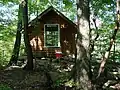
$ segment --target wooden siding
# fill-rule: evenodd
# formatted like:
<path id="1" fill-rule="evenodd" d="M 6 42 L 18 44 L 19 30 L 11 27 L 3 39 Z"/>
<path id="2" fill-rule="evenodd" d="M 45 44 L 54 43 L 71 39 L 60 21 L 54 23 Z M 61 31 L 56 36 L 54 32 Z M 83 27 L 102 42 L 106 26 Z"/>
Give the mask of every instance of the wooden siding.
<path id="1" fill-rule="evenodd" d="M 69 23 L 56 13 L 53 11 L 51 11 L 49 12 L 41 18 L 42 19 L 33 26 L 31 26 L 28 28 L 29 32 L 30 39 L 30 43 L 32 47 L 33 52 L 36 54 L 39 54 L 37 55 L 41 57 L 44 56 L 51 57 L 55 57 L 55 52 L 60 51 L 64 54 L 62 55 L 67 55 L 76 53 L 75 52 L 75 38 L 76 30 L 77 30 L 74 26 Z M 49 47 L 44 47 L 44 24 L 59 24 L 60 26 L 60 41 L 61 47 L 57 48 L 53 47 L 47 48 Z"/>

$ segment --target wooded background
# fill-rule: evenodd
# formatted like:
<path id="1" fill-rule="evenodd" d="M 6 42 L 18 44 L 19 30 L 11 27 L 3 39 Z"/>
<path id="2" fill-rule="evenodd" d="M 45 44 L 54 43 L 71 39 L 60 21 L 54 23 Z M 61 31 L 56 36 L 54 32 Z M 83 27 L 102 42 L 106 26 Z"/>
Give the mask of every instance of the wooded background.
<path id="1" fill-rule="evenodd" d="M 112 80 L 120 81 L 120 36 L 119 28 L 120 16 L 120 0 L 115 0 L 117 1 L 111 0 L 20 0 L 22 1 L 16 0 L 0 0 L 0 67 L 2 67 L 8 65 L 16 64 L 18 57 L 27 54 L 27 57 L 28 61 L 26 66 L 25 69 L 29 69 L 32 70 L 33 68 L 33 55 L 31 51 L 31 48 L 29 44 L 27 28 L 28 28 L 28 24 L 32 19 L 36 17 L 42 12 L 50 6 L 52 6 L 57 9 L 75 23 L 77 24 L 78 28 L 76 40 L 76 55 L 75 62 L 72 72 L 72 76 L 78 85 L 76 89 L 79 90 L 91 90 L 97 88 L 97 84 L 95 87 L 96 82 L 101 80 L 101 77 L 108 78 L 109 73 L 110 74 L 115 76 Z M 99 85 L 102 85 L 110 79 L 108 79 L 103 83 Z M 20 49 L 18 48 L 19 46 L 20 44 Z"/>

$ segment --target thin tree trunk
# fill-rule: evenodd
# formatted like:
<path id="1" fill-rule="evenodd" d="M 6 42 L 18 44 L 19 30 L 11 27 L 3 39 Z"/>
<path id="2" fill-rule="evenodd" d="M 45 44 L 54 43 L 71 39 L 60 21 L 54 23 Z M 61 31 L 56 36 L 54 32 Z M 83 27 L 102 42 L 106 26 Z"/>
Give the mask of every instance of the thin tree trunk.
<path id="1" fill-rule="evenodd" d="M 18 23 L 17 27 L 16 40 L 14 46 L 12 55 L 10 60 L 8 64 L 8 66 L 10 66 L 14 64 L 15 66 L 17 63 L 17 62 L 19 54 L 20 47 L 21 41 L 21 36 L 22 22 L 21 9 L 21 5 L 19 5 L 18 18 Z"/>
<path id="2" fill-rule="evenodd" d="M 25 0 L 22 2 L 23 8 L 23 15 L 24 29 L 24 40 L 26 49 L 27 57 L 27 63 L 24 69 L 28 70 L 32 70 L 33 68 L 33 55 L 32 50 L 29 39 L 28 30 L 28 6 L 27 5 L 28 1 L 26 0 Z"/>
<path id="3" fill-rule="evenodd" d="M 114 44 L 116 35 L 118 30 L 119 30 L 120 16 L 120 0 L 117 0 L 116 4 L 117 2 L 117 12 L 116 25 L 114 32 L 110 41 L 110 44 L 108 49 L 105 53 L 101 60 L 100 68 L 99 69 L 97 78 L 99 78 L 102 72 L 103 74 L 105 66 L 107 60 L 109 57 L 111 49 Z"/>
<path id="4" fill-rule="evenodd" d="M 91 80 L 91 76 L 92 72 L 91 74 L 90 58 L 89 50 L 90 40 L 90 34 L 89 36 L 90 30 L 89 15 L 89 0 L 77 0 L 77 7 L 78 27 L 77 37 L 76 46 L 77 51 L 76 64 L 76 78 L 77 86 L 77 90 L 90 90 L 92 89 Z"/>

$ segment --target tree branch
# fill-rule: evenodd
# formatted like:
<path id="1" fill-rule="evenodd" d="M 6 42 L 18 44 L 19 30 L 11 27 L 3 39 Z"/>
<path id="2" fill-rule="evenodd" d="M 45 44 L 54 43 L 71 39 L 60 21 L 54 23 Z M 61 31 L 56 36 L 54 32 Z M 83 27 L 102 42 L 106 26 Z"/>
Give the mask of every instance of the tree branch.
<path id="1" fill-rule="evenodd" d="M 119 7 L 120 7 L 120 0 L 117 0 L 117 11 L 118 9 L 117 13 L 117 17 L 116 26 L 113 34 L 111 38 L 109 47 L 107 51 L 105 53 L 101 60 L 100 68 L 99 69 L 97 78 L 99 78 L 102 72 L 104 72 L 105 65 L 108 58 L 109 58 L 110 52 L 114 42 L 115 42 L 115 39 L 117 32 L 119 29 L 120 15 L 118 8 Z M 119 8 L 119 9 L 120 9 L 120 8 Z"/>
<path id="2" fill-rule="evenodd" d="M 98 37 L 99 37 L 98 28 L 96 24 L 96 19 L 94 18 L 93 20 L 97 34 L 94 40 L 92 40 L 91 45 L 91 54 L 93 52 L 94 48 L 94 44 Z"/>

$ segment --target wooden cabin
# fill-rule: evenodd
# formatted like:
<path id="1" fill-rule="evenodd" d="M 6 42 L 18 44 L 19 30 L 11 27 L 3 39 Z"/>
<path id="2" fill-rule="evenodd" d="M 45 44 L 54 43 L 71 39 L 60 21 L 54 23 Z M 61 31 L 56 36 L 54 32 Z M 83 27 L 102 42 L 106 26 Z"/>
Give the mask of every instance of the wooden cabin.
<path id="1" fill-rule="evenodd" d="M 65 16 L 60 12 L 58 10 L 51 6 L 39 15 L 33 20 L 29 23 L 28 29 L 30 42 L 34 55 L 36 55 L 38 57 L 55 57 L 55 55 L 57 52 L 61 52 L 62 54 L 62 56 L 74 55 L 75 53 L 75 35 L 77 31 L 77 27 L 75 23 L 74 23 Z"/>

